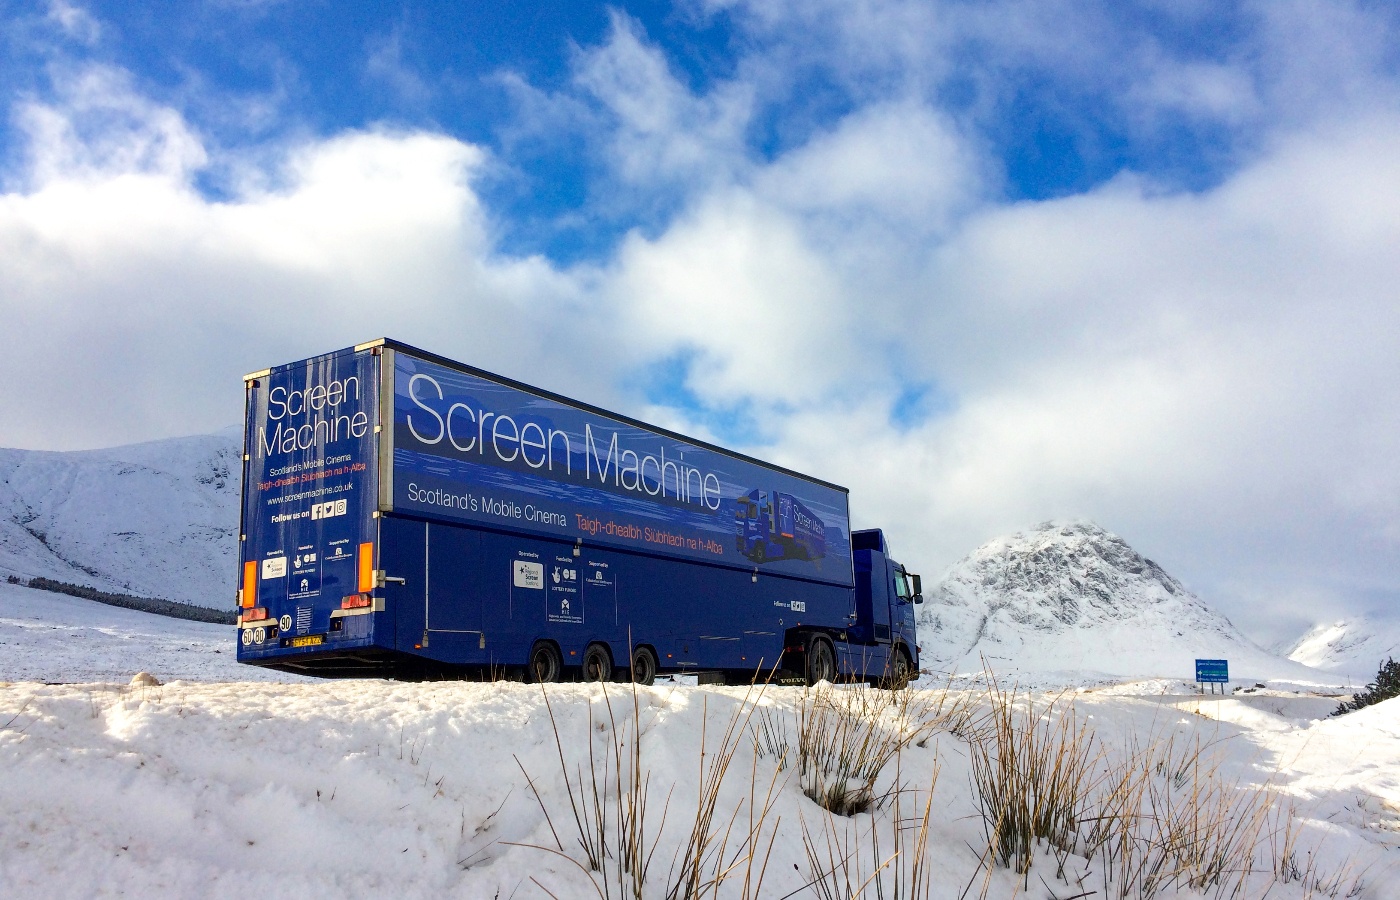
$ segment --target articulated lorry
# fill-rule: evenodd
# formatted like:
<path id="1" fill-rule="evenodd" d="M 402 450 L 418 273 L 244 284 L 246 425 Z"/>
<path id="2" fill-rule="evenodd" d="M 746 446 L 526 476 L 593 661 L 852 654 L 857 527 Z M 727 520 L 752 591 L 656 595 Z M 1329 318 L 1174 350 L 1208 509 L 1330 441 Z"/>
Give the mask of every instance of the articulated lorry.
<path id="1" fill-rule="evenodd" d="M 649 684 L 660 673 L 695 673 L 736 682 L 777 675 L 806 681 L 860 679 L 901 686 L 919 666 L 913 604 L 921 602 L 920 579 L 892 559 L 879 529 L 850 532 L 847 489 L 430 354 L 386 338 L 247 375 L 236 657 L 244 663 L 325 676 L 451 677 L 490 671 L 538 681 L 628 679 Z"/>

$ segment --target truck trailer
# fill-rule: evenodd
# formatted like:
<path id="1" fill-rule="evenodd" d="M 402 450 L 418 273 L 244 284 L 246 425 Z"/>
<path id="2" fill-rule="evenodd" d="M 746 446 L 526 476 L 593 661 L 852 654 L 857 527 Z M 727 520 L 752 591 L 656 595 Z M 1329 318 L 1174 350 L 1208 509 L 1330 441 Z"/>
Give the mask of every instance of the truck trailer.
<path id="1" fill-rule="evenodd" d="M 733 682 L 772 677 L 806 681 L 856 679 L 901 686 L 919 667 L 913 604 L 920 603 L 920 579 L 891 558 L 881 530 L 850 531 L 847 489 L 446 359 L 386 338 L 246 375 L 236 658 L 245 663 L 322 676 L 457 677 L 489 673 L 546 682 L 570 678 L 652 682 L 659 673 L 692 673 Z"/>

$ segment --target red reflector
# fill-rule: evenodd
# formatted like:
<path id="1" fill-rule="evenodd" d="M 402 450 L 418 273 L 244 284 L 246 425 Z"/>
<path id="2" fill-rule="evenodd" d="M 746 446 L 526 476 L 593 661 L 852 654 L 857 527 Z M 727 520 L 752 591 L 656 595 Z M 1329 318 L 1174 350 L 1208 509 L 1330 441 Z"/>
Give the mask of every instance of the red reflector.
<path id="1" fill-rule="evenodd" d="M 348 609 L 365 608 L 372 606 L 373 602 L 372 597 L 368 594 L 360 593 L 345 596 L 342 600 L 341 609 Z"/>

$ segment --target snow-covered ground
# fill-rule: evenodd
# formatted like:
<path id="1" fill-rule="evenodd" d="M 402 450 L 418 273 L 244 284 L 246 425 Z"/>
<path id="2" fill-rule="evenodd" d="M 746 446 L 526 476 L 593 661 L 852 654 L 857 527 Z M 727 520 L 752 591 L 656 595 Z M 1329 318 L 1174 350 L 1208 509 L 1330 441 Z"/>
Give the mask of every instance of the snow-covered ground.
<path id="1" fill-rule="evenodd" d="M 124 682 L 143 670 L 162 680 L 232 681 L 269 680 L 297 681 L 303 679 L 236 663 L 233 626 L 198 623 L 104 605 L 92 601 L 0 582 L 0 680 L 50 682 Z"/>
<path id="2" fill-rule="evenodd" d="M 584 863 L 560 756 L 577 785 L 593 751 L 605 792 L 616 783 L 615 740 L 629 752 L 639 720 L 642 767 L 650 776 L 644 836 L 656 850 L 643 894 L 660 898 L 675 881 L 701 793 L 702 770 L 716 758 L 727 723 L 746 708 L 743 689 L 666 685 L 637 691 L 637 717 L 626 686 L 557 685 L 542 689 L 516 683 L 394 683 L 375 680 L 285 683 L 253 680 L 273 674 L 233 664 L 229 629 L 173 620 L 0 584 L 0 894 L 9 898 L 335 896 L 586 898 L 599 896 Z M 1059 698 L 1096 736 L 1105 761 L 1124 761 L 1152 746 L 1198 747 L 1228 791 L 1274 790 L 1280 799 L 1259 829 L 1258 867 L 1242 897 L 1317 898 L 1328 894 L 1271 878 L 1289 803 L 1295 808 L 1294 856 L 1312 877 L 1373 900 L 1400 898 L 1400 700 L 1330 720 L 1336 699 L 1270 689 L 1203 698 L 1179 680 L 1157 679 L 1079 689 Z M 929 891 L 902 896 L 982 896 L 1067 897 L 1102 888 L 1095 864 L 1071 854 L 1062 879 L 1052 856 L 1037 852 L 1027 878 L 997 867 L 987 877 L 977 858 L 987 844 L 975 801 L 968 734 L 949 718 L 884 768 L 876 788 L 905 787 L 899 811 L 891 803 L 852 818 L 830 817 L 803 793 L 793 765 L 780 772 L 758 736 L 761 717 L 780 724 L 794 749 L 803 689 L 769 687 L 740 737 L 719 794 L 712 845 L 738 864 L 718 897 L 756 897 L 821 896 L 809 882 L 846 855 L 864 867 L 857 883 L 893 851 L 895 817 L 905 821 L 904 854 L 882 872 L 885 897 L 893 896 L 894 871 L 907 872 L 929 788 L 933 790 L 925 860 L 931 863 Z M 151 671 L 167 683 L 156 687 L 128 684 L 137 671 Z M 752 821 L 759 836 L 752 870 L 743 846 Z M 953 691 L 944 708 L 963 696 L 985 709 L 980 690 Z M 923 703 L 941 695 L 932 676 L 919 683 Z M 1216 896 L 1173 886 L 1158 897 Z M 885 711 L 882 728 L 898 728 L 897 711 Z"/>

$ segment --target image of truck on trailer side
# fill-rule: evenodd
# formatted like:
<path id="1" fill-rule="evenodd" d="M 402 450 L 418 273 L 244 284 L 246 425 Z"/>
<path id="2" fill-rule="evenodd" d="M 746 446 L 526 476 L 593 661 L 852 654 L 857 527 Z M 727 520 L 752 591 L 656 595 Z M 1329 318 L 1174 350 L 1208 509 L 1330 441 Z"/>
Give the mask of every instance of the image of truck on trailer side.
<path id="1" fill-rule="evenodd" d="M 825 526 L 821 519 L 791 494 L 755 490 L 736 498 L 736 549 L 747 558 L 758 563 L 789 559 L 818 560 L 825 556 L 826 548 Z"/>
<path id="2" fill-rule="evenodd" d="M 891 558 L 881 530 L 850 531 L 847 489 L 383 339 L 245 376 L 245 442 L 240 534 L 238 660 L 250 664 L 324 676 L 458 677 L 495 672 L 540 681 L 629 679 L 648 684 L 660 673 L 702 673 L 738 682 L 769 675 L 816 680 L 862 679 L 902 685 L 919 667 L 913 604 L 921 602 L 919 579 Z"/>

